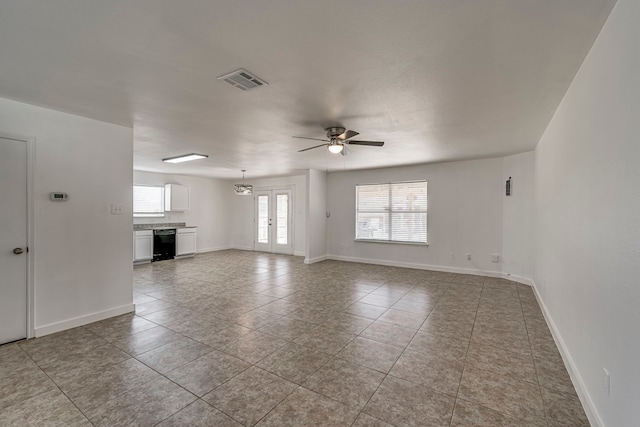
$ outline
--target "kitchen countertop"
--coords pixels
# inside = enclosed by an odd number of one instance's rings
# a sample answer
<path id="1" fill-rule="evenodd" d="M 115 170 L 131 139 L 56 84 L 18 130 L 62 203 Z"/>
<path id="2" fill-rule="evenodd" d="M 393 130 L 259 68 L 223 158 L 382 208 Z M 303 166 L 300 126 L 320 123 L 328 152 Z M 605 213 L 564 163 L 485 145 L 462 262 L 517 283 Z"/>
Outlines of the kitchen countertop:
<path id="1" fill-rule="evenodd" d="M 197 228 L 197 226 L 187 226 L 186 223 L 158 223 L 154 224 L 133 224 L 133 231 L 148 230 L 161 230 L 174 229 L 193 228 Z"/>

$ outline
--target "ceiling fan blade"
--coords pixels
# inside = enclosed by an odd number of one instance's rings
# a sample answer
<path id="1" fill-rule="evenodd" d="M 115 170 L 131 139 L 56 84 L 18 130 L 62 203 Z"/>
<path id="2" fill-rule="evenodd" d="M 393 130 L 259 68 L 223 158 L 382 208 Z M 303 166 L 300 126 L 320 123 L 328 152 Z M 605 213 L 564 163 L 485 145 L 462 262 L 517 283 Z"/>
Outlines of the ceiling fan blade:
<path id="1" fill-rule="evenodd" d="M 327 142 L 329 142 L 328 140 L 324 139 L 313 138 L 305 137 L 296 136 L 292 136 L 292 138 L 300 139 L 311 140 Z"/>
<path id="2" fill-rule="evenodd" d="M 347 140 L 356 136 L 360 133 L 357 132 L 352 130 L 348 130 L 341 134 L 342 135 L 337 136 L 337 138 L 343 140 Z"/>
<path id="3" fill-rule="evenodd" d="M 319 145 L 307 148 L 300 150 L 298 150 L 298 152 L 302 152 L 317 148 L 322 147 L 328 145 L 326 144 L 321 144 Z"/>
<path id="4" fill-rule="evenodd" d="M 363 141 L 351 140 L 349 141 L 345 141 L 346 144 L 354 145 L 358 145 L 373 146 L 382 147 L 384 144 L 384 142 L 378 141 Z"/>

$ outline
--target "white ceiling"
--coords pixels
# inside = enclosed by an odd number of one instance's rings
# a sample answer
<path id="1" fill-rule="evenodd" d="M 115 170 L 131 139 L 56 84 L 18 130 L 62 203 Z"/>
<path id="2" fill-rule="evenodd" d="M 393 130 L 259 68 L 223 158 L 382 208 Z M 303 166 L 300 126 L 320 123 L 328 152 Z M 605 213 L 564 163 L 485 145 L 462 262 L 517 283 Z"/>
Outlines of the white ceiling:
<path id="1" fill-rule="evenodd" d="M 152 1 L 130 0 L 0 0 L 0 96 L 134 128 L 134 168 L 141 170 L 225 178 L 240 178 L 240 169 L 248 169 L 247 177 L 295 174 L 304 169 L 355 169 L 498 156 L 533 150 L 616 0 L 267 0 Z M 357 139 L 385 140 L 384 148 L 355 146 L 348 156 L 332 155 L 322 148 L 300 153 L 296 151 L 316 143 L 290 138 L 294 135 L 322 138 L 326 126 L 339 124 L 361 133 Z M 215 78 L 239 68 L 245 68 L 270 83 L 265 87 L 244 93 Z M 162 158 L 192 152 L 209 154 L 209 159 L 176 165 L 161 163 Z"/>

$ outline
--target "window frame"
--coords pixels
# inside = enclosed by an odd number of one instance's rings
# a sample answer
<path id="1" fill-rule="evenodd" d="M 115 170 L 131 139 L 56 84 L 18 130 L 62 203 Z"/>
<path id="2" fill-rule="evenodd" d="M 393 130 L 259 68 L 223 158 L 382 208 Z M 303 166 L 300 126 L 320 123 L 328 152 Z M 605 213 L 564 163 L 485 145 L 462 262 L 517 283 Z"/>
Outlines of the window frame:
<path id="1" fill-rule="evenodd" d="M 138 187 L 157 188 L 161 189 L 161 197 L 160 204 L 162 211 L 160 212 L 137 212 L 135 209 L 135 195 L 133 197 L 133 218 L 162 218 L 166 216 L 165 205 L 165 185 L 145 185 L 133 184 L 133 192 L 135 193 L 135 188 Z"/>
<path id="2" fill-rule="evenodd" d="M 386 243 L 425 246 L 429 246 L 428 233 L 428 181 L 425 179 L 418 180 L 409 180 L 377 183 L 355 184 L 355 219 L 354 242 L 361 242 Z M 393 213 L 425 213 L 425 241 L 412 241 L 392 240 L 393 234 Z M 426 209 L 422 210 L 393 210 L 393 195 L 392 191 L 393 185 L 400 184 L 407 184 L 409 183 L 424 183 L 426 191 L 427 201 Z M 370 239 L 357 237 L 358 229 L 358 213 L 384 213 L 388 215 L 389 221 L 388 227 L 389 231 L 389 239 Z M 373 210 L 369 211 L 365 210 L 359 210 L 359 200 L 358 187 L 381 186 L 383 185 L 388 186 L 388 201 L 387 206 L 384 211 Z"/>

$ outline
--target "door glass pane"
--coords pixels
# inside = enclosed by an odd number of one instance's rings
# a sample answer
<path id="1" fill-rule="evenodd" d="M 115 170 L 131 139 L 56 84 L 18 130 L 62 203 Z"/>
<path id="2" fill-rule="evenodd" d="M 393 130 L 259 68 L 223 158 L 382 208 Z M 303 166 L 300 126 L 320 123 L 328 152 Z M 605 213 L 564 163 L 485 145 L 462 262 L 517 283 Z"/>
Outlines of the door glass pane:
<path id="1" fill-rule="evenodd" d="M 276 222 L 277 228 L 276 243 L 278 244 L 287 245 L 288 209 L 288 194 L 278 194 L 276 197 Z"/>
<path id="2" fill-rule="evenodd" d="M 266 195 L 259 195 L 258 198 L 258 216 L 257 220 L 258 224 L 258 243 L 269 244 L 269 227 L 268 223 L 269 217 L 269 197 Z"/>

